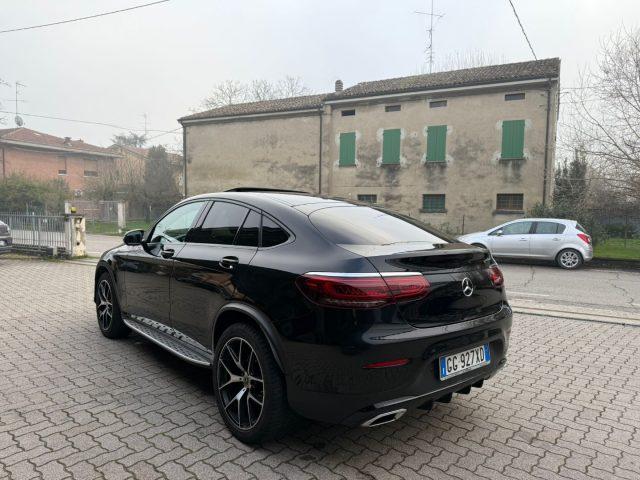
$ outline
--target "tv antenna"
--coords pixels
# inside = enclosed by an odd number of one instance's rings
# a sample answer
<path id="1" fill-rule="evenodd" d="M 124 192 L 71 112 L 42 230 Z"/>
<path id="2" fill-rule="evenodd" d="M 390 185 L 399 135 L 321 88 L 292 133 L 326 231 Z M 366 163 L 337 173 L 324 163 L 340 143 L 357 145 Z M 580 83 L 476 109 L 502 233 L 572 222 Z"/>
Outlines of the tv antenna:
<path id="1" fill-rule="evenodd" d="M 18 127 L 22 127 L 24 124 L 24 120 L 19 115 L 18 104 L 20 100 L 19 99 L 19 87 L 25 87 L 27 86 L 23 84 L 16 80 L 15 85 L 15 123 Z"/>
<path id="2" fill-rule="evenodd" d="M 433 73 L 433 67 L 434 59 L 435 55 L 434 48 L 433 36 L 435 27 L 434 22 L 434 17 L 437 23 L 445 14 L 440 14 L 434 13 L 434 0 L 431 0 L 430 5 L 430 12 L 414 11 L 414 13 L 424 15 L 429 17 L 429 26 L 427 29 L 428 39 L 428 43 L 426 49 L 425 49 L 427 60 L 429 64 L 429 73 Z"/>

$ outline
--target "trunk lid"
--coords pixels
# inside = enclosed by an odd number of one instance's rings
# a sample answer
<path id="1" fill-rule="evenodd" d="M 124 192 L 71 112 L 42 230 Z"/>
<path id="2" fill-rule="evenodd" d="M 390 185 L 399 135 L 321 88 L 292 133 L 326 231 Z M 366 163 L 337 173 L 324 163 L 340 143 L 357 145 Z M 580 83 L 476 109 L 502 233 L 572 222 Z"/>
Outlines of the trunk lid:
<path id="1" fill-rule="evenodd" d="M 491 276 L 492 257 L 488 252 L 460 243 L 431 244 L 426 250 L 415 244 L 399 245 L 368 246 L 364 249 L 357 246 L 342 246 L 357 253 L 364 254 L 380 273 L 401 272 L 421 272 L 430 284 L 430 291 L 427 296 L 419 300 L 398 304 L 399 314 L 407 322 L 416 327 L 428 327 L 459 322 L 496 313 L 502 308 L 505 299 L 503 286 L 494 286 Z"/>

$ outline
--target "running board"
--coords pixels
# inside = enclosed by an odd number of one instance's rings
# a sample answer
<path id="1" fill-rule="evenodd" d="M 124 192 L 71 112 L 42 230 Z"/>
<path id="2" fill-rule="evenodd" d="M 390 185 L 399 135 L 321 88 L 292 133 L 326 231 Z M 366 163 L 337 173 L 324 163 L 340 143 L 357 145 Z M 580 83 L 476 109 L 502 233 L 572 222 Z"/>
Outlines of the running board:
<path id="1" fill-rule="evenodd" d="M 211 367 L 211 360 L 205 355 L 195 351 L 185 345 L 185 343 L 169 336 L 152 327 L 143 324 L 131 319 L 123 318 L 124 323 L 131 329 L 145 338 L 172 353 L 182 359 L 190 363 L 201 366 Z"/>

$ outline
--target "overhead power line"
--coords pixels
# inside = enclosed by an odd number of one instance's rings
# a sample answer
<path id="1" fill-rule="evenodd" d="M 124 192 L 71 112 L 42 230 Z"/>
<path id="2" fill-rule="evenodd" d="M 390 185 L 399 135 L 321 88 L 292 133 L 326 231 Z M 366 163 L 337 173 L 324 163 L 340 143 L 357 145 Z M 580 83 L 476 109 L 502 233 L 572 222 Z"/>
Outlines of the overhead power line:
<path id="1" fill-rule="evenodd" d="M 9 33 L 19 31 L 29 30 L 47 27 L 80 21 L 129 11 L 167 2 L 170 0 L 159 0 L 149 3 L 135 6 L 117 10 L 97 14 L 93 15 L 58 21 L 50 23 L 4 30 L 0 30 L 0 34 Z"/>
<path id="2" fill-rule="evenodd" d="M 535 60 L 537 60 L 537 56 L 527 35 L 513 3 L 512 0 L 508 0 L 510 4 L 514 14 L 522 32 L 531 51 Z"/>
<path id="3" fill-rule="evenodd" d="M 85 120 L 81 120 L 59 117 L 43 115 L 22 113 L 19 115 L 30 117 L 47 119 L 71 122 L 109 127 L 132 132 L 139 132 L 146 131 L 143 129 L 132 129 L 125 127 L 109 123 L 94 121 Z M 175 130 L 168 131 L 164 130 L 157 130 L 147 129 L 147 131 L 152 132 L 162 132 L 162 135 L 175 132 Z M 8 111 L 0 110 L 0 113 L 10 114 L 15 113 Z"/>

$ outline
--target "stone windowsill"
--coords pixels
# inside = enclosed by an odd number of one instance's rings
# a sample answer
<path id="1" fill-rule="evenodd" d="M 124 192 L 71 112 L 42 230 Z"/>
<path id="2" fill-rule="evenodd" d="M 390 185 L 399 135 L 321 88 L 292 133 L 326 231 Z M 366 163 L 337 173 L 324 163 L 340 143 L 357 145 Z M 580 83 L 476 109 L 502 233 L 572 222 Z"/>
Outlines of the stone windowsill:
<path id="1" fill-rule="evenodd" d="M 423 213 L 438 213 L 443 214 L 447 213 L 447 209 L 439 210 L 435 210 L 421 209 L 420 212 Z"/>
<path id="2" fill-rule="evenodd" d="M 520 215 L 524 215 L 524 210 L 497 210 L 497 209 L 493 211 L 494 216 L 495 215 L 498 214 L 515 215 L 513 214 Z"/>

